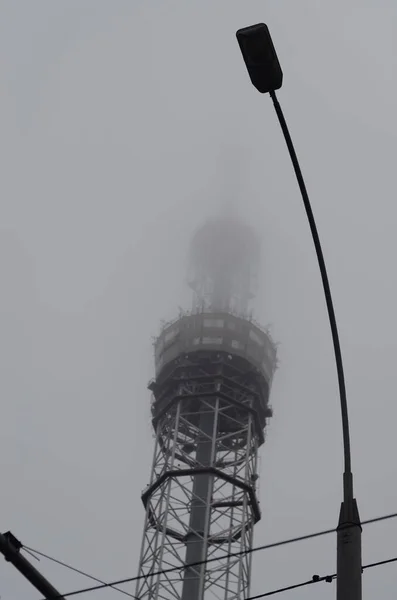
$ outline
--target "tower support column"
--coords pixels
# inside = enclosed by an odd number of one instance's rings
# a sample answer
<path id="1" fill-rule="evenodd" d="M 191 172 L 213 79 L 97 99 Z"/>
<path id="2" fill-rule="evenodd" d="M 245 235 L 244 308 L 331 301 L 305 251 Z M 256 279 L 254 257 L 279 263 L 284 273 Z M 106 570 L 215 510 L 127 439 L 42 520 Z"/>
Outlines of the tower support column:
<path id="1" fill-rule="evenodd" d="M 206 560 L 207 556 L 208 536 L 209 532 L 213 475 L 207 473 L 194 475 L 189 531 L 186 537 L 186 565 Z M 214 429 L 216 412 L 207 412 L 203 406 L 203 411 L 200 415 L 199 426 L 200 431 L 196 457 L 198 465 L 202 467 L 213 466 L 215 451 L 214 447 L 215 434 Z M 201 600 L 203 596 L 202 584 L 205 564 L 194 567 L 188 567 L 185 571 L 182 592 L 182 600 Z"/>

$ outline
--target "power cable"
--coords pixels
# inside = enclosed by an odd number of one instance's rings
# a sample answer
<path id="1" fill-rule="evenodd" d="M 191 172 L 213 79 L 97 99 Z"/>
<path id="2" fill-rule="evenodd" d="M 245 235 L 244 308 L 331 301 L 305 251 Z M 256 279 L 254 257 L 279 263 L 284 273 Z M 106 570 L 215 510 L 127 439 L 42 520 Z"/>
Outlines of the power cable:
<path id="1" fill-rule="evenodd" d="M 107 585 L 107 583 L 104 581 L 83 571 L 64 562 L 42 552 L 24 545 L 22 547 L 25 551 L 29 553 L 35 558 L 38 557 L 34 555 L 37 555 L 45 558 L 68 569 L 86 577 L 97 582 L 101 584 Z M 136 600 L 136 596 L 126 591 L 116 587 L 112 584 L 109 584 L 111 588 Z"/>
<path id="2" fill-rule="evenodd" d="M 108 583 L 103 582 L 99 585 L 80 589 L 64 594 L 63 597 L 69 597 L 115 586 L 133 582 L 143 579 L 182 570 L 191 567 L 198 566 L 231 557 L 236 557 L 249 554 L 256 552 L 311 539 L 336 532 L 336 528 L 325 530 L 260 546 L 246 550 L 234 553 L 226 553 L 220 557 L 216 557 L 179 566 L 152 572 L 148 574 L 140 575 L 119 580 Z M 361 525 L 376 523 L 397 517 L 397 513 L 392 513 L 362 521 Z M 296 584 L 295 587 L 300 587 L 321 581 L 327 581 L 337 576 L 335 575 L 316 578 L 319 576 L 315 576 L 315 580 Z M 370 564 L 362 567 L 362 570 L 381 565 L 397 561 L 397 557 L 388 560 Z M 267 594 L 246 599 L 253 600 L 260 598 L 290 589 L 294 589 L 294 587 L 290 587 L 265 593 Z M 27 550 L 37 552 L 30 547 L 22 546 Z"/>
<path id="3" fill-rule="evenodd" d="M 262 598 L 288 591 L 307 586 L 313 584 L 318 583 L 323 581 L 330 582 L 336 577 L 336 574 L 327 576 L 318 577 L 320 576 L 315 576 L 310 580 L 305 581 L 300 583 L 280 588 L 247 598 L 247 600 L 258 600 Z"/>
<path id="4" fill-rule="evenodd" d="M 282 592 L 291 590 L 324 581 L 330 583 L 337 577 L 336 573 L 326 576 L 322 576 L 314 575 L 311 580 L 292 585 L 267 592 L 247 598 L 247 600 L 258 600 L 262 598 L 277 594 Z M 362 571 L 372 568 L 381 566 L 392 563 L 397 562 L 397 556 L 383 561 L 379 561 L 362 566 Z"/>
<path id="5" fill-rule="evenodd" d="M 284 592 L 321 582 L 331 583 L 336 578 L 337 574 L 335 574 L 324 576 L 313 575 L 312 579 L 273 590 L 247 598 L 246 600 L 257 600 Z M 362 571 L 371 568 L 373 568 L 397 562 L 397 556 L 386 560 L 379 561 L 362 566 Z M 99 586 L 94 588 L 82 590 L 78 590 L 74 592 L 62 595 L 65 597 L 89 591 L 94 591 L 101 588 Z M 138 578 L 131 578 L 128 580 L 124 580 L 123 583 L 140 579 Z M 108 587 L 112 585 L 109 583 Z M 121 583 L 120 581 L 115 583 Z"/>
<path id="6" fill-rule="evenodd" d="M 64 594 L 64 598 L 80 594 L 107 588 L 148 578 L 166 574 L 188 568 L 210 563 L 230 557 L 237 557 L 255 552 L 269 549 L 296 542 L 303 541 L 336 532 L 334 528 L 280 541 L 246 550 L 233 553 L 226 553 L 220 557 L 216 557 L 187 564 L 183 564 L 179 566 L 152 572 L 148 574 L 131 577 L 109 583 L 103 583 L 97 586 L 93 586 L 77 590 Z M 27 551 L 36 551 L 29 547 L 23 546 Z"/>
<path id="7" fill-rule="evenodd" d="M 366 565 L 363 566 L 362 569 L 363 570 L 375 567 L 381 566 L 395 562 L 397 562 L 397 557 L 395 557 L 393 558 L 388 559 L 381 561 L 380 561 Z"/>

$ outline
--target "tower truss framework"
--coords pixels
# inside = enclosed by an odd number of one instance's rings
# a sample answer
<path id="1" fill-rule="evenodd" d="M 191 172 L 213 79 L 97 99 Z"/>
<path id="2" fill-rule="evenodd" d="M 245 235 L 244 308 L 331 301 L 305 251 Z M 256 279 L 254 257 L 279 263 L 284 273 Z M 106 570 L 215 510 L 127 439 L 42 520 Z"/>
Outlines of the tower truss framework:
<path id="1" fill-rule="evenodd" d="M 247 321 L 228 314 L 186 316 L 164 330 L 156 342 L 157 377 L 150 387 L 153 393 L 152 412 L 156 440 L 150 482 L 142 496 L 146 512 L 138 579 L 135 596 L 143 600 L 210 600 L 242 600 L 249 596 L 253 528 L 261 516 L 257 496 L 258 462 L 258 448 L 263 443 L 266 420 L 271 414 L 268 399 L 275 358 L 274 346 L 266 333 Z"/>

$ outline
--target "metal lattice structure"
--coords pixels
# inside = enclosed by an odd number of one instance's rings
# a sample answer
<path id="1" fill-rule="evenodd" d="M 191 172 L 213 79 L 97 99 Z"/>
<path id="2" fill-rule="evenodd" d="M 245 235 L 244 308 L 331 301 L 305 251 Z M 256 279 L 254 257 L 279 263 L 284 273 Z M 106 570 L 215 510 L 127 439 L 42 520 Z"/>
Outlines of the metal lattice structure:
<path id="1" fill-rule="evenodd" d="M 243 600 L 249 596 L 251 554 L 247 551 L 252 547 L 254 526 L 261 516 L 256 492 L 258 475 L 258 448 L 263 442 L 267 418 L 271 416 L 269 393 L 276 360 L 275 348 L 267 333 L 247 319 L 220 310 L 186 315 L 163 329 L 155 344 L 156 379 L 149 386 L 152 392 L 152 414 L 156 440 L 150 482 L 142 496 L 146 514 L 137 585 L 135 595 L 138 599 L 149 600 Z"/>

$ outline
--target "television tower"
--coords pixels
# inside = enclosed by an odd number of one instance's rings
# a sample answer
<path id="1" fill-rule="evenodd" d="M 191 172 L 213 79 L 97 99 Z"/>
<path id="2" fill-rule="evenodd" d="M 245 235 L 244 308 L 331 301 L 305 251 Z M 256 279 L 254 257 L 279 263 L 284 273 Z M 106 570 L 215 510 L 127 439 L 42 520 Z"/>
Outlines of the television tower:
<path id="1" fill-rule="evenodd" d="M 164 327 L 155 342 L 155 379 L 148 385 L 153 395 L 151 407 L 155 439 L 155 447 L 149 486 L 141 494 L 146 513 L 140 560 L 135 596 L 140 600 L 243 600 L 249 596 L 251 561 L 254 525 L 261 517 L 257 496 L 258 450 L 263 443 L 266 423 L 271 414 L 269 395 L 276 362 L 275 346 L 268 334 L 249 317 L 250 302 L 255 295 L 256 278 L 260 255 L 259 244 L 252 230 L 235 217 L 231 215 L 210 219 L 196 233 L 191 243 L 189 284 L 193 291 L 193 309 Z"/>

